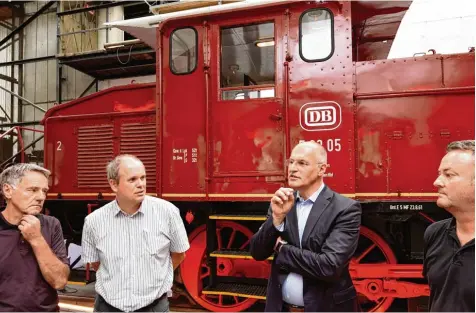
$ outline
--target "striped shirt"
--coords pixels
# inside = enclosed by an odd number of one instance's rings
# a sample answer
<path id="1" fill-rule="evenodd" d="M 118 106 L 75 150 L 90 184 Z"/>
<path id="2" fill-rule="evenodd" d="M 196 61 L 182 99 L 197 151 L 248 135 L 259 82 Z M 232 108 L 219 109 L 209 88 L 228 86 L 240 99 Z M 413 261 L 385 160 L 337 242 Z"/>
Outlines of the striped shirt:
<path id="1" fill-rule="evenodd" d="M 123 311 L 133 311 L 148 305 L 165 293 L 170 295 L 173 282 L 173 267 L 170 252 L 182 253 L 189 249 L 188 237 L 178 208 L 166 200 L 146 196 L 137 212 L 130 216 L 120 209 L 116 200 L 109 203 L 87 216 L 83 228 L 82 241 L 83 259 L 85 263 L 101 262 L 96 277 L 96 292 L 104 298 L 107 303 Z"/>

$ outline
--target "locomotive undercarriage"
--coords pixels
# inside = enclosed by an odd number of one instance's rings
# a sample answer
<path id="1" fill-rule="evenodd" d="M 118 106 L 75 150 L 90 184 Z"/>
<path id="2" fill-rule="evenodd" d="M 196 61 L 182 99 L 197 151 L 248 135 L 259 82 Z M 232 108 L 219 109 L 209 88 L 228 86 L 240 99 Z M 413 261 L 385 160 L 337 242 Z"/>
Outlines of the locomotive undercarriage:
<path id="1" fill-rule="evenodd" d="M 252 259 L 248 252 L 250 239 L 264 220 L 268 207 L 268 203 L 260 202 L 173 202 L 180 208 L 191 246 L 186 258 L 176 275 L 174 290 L 179 295 L 184 295 L 193 305 L 197 304 L 210 311 L 244 311 L 265 297 L 266 285 L 272 259 L 259 262 Z M 362 203 L 362 224 L 359 244 L 350 265 L 350 269 L 363 311 L 387 311 L 397 298 L 413 298 L 429 296 L 429 289 L 421 275 L 423 252 L 423 232 L 430 223 L 449 216 L 432 203 L 424 202 L 374 202 L 368 201 Z M 103 200 L 85 201 L 59 200 L 51 200 L 45 205 L 48 213 L 60 219 L 67 243 L 80 244 L 82 227 L 85 215 L 108 202 Z M 90 283 L 95 276 L 87 270 L 83 279 Z"/>

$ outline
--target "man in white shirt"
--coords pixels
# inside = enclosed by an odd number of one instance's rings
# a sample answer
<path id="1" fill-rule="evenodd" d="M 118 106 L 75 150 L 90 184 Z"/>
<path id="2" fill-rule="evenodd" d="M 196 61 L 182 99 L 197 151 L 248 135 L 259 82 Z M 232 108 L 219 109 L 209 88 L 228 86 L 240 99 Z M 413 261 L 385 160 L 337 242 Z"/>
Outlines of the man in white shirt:
<path id="1" fill-rule="evenodd" d="M 146 177 L 144 165 L 139 159 L 131 155 L 118 155 L 107 167 L 107 175 L 111 188 L 116 194 L 115 200 L 96 210 L 86 217 L 82 236 L 83 259 L 85 263 L 91 263 L 97 271 L 96 280 L 96 290 L 97 294 L 94 310 L 99 312 L 136 311 L 161 312 L 169 311 L 168 295 L 170 295 L 173 282 L 173 272 L 183 260 L 189 247 L 188 237 L 178 208 L 171 203 L 162 199 L 146 196 Z"/>

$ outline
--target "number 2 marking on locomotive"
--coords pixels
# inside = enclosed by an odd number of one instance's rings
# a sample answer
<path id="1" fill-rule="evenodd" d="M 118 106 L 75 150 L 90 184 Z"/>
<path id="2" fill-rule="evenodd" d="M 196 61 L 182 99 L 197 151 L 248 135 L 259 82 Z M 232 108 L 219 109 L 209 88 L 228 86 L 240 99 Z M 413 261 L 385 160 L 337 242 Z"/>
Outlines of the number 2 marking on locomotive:
<path id="1" fill-rule="evenodd" d="M 57 149 L 55 150 L 59 151 L 63 150 L 61 149 L 62 145 L 62 142 L 61 141 L 57 141 Z"/>

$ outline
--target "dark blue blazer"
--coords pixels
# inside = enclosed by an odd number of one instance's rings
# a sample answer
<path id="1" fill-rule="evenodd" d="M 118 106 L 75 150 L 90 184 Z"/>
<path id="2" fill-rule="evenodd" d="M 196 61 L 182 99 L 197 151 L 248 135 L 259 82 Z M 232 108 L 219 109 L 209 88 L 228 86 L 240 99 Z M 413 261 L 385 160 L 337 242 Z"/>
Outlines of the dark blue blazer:
<path id="1" fill-rule="evenodd" d="M 268 212 L 268 217 L 259 230 L 251 239 L 250 248 L 251 255 L 257 260 L 264 260 L 274 254 L 268 287 L 265 311 L 270 312 L 281 312 L 283 307 L 282 285 L 288 273 L 293 272 L 303 276 L 303 291 L 305 311 L 309 312 L 334 311 L 360 311 L 357 299 L 357 294 L 349 273 L 349 262 L 355 251 L 358 243 L 361 220 L 361 207 L 358 202 L 340 195 L 326 186 L 315 201 L 308 218 L 304 231 L 300 248 L 299 241 L 298 224 L 295 204 L 285 218 L 285 230 L 281 234 L 272 223 L 271 207 Z M 277 254 L 273 251 L 276 241 L 279 236 L 287 242 Z"/>

